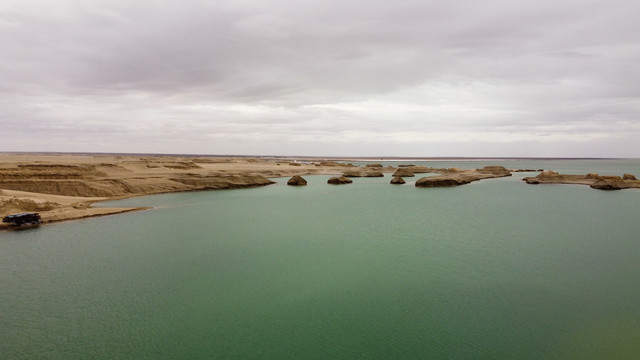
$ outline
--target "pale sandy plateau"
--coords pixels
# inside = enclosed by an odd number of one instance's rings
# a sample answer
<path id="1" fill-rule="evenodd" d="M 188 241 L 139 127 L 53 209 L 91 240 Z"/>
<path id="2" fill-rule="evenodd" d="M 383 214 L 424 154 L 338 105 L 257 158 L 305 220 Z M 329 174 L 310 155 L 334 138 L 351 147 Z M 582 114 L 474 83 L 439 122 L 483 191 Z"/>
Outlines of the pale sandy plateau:
<path id="1" fill-rule="evenodd" d="M 481 169 L 461 170 L 456 168 L 440 169 L 421 166 L 402 165 L 397 168 L 373 164 L 361 167 L 331 160 L 269 158 L 139 155 L 24 154 L 0 153 L 0 217 L 23 212 L 38 212 L 45 223 L 142 210 L 147 208 L 122 208 L 92 207 L 95 202 L 145 195 L 176 192 L 231 189 L 262 186 L 275 183 L 269 178 L 280 178 L 309 175 L 344 175 L 348 177 L 380 177 L 388 173 L 398 178 L 409 177 L 422 173 L 437 173 L 438 175 L 421 178 L 414 182 L 416 187 L 445 187 L 462 185 L 477 180 L 508 176 L 519 170 L 508 170 L 500 166 L 489 166 Z M 543 172 L 536 177 L 524 179 L 529 183 L 569 183 L 586 184 L 599 189 L 640 188 L 640 182 L 627 173 L 622 177 L 594 175 L 562 175 L 551 172 Z M 11 225 L 0 223 L 0 229 L 9 229 Z M 302 184 L 299 178 L 295 180 L 298 185 Z"/>
<path id="2" fill-rule="evenodd" d="M 340 174 L 351 167 L 346 164 L 330 161 L 316 161 L 312 162 L 277 159 L 267 159 L 236 157 L 212 157 L 108 155 L 53 154 L 0 154 L 0 217 L 23 212 L 39 212 L 44 223 L 127 212 L 146 208 L 108 208 L 91 206 L 94 202 L 153 194 L 205 190 L 231 189 L 269 185 L 273 183 L 269 178 L 317 174 Z M 0 224 L 0 228 L 9 228 L 8 224 Z"/>

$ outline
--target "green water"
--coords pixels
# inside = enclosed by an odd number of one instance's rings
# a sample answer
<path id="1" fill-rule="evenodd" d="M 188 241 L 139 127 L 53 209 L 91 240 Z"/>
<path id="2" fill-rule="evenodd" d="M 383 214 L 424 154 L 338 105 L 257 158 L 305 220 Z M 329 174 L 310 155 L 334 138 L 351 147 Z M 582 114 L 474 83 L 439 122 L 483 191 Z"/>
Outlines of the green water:
<path id="1" fill-rule="evenodd" d="M 327 186 L 327 176 L 311 176 L 307 188 L 288 187 L 282 178 L 277 185 L 254 189 L 160 195 L 126 200 L 119 204 L 156 206 L 154 210 L 58 224 L 29 230 L 0 233 L 0 359 L 636 359 L 640 351 L 640 190 L 605 192 L 582 186 L 524 184 L 521 173 L 508 178 L 481 181 L 456 188 L 418 189 L 411 183 L 399 186 L 388 185 L 389 178 L 358 178 L 351 185 Z M 640 161 L 566 164 L 577 171 L 606 173 L 611 167 L 640 175 Z M 455 163 L 466 169 L 477 164 Z"/>

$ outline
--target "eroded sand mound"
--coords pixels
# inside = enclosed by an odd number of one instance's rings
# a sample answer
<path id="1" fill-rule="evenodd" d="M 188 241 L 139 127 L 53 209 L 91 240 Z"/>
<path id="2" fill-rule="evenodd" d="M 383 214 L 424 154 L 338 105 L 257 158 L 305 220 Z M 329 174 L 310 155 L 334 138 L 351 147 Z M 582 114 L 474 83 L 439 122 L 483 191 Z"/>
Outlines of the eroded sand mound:
<path id="1" fill-rule="evenodd" d="M 292 177 L 287 181 L 287 185 L 296 186 L 303 186 L 307 185 L 307 181 L 305 179 L 298 175 L 296 175 Z"/>
<path id="2" fill-rule="evenodd" d="M 241 188 L 267 185 L 276 183 L 260 175 L 238 175 L 216 176 L 193 176 L 176 178 L 170 180 L 193 187 L 189 190 L 230 189 Z"/>
<path id="3" fill-rule="evenodd" d="M 636 179 L 634 175 L 628 174 L 624 174 L 623 177 L 610 175 L 601 175 L 594 173 L 589 173 L 585 175 L 562 174 L 552 171 L 544 171 L 535 177 L 526 177 L 522 180 L 529 184 L 577 184 L 588 185 L 592 188 L 602 190 L 616 190 L 634 188 L 640 188 L 640 181 Z"/>
<path id="4" fill-rule="evenodd" d="M 337 185 L 344 184 L 351 184 L 353 181 L 350 179 L 344 176 L 340 176 L 336 177 L 332 177 L 326 182 L 329 184 Z"/>
<path id="5" fill-rule="evenodd" d="M 418 187 L 450 187 L 462 185 L 475 181 L 486 179 L 511 176 L 511 172 L 502 166 L 488 166 L 481 169 L 470 170 L 448 169 L 441 175 L 422 178 L 416 181 L 415 186 Z"/>
<path id="6" fill-rule="evenodd" d="M 355 169 L 353 170 L 347 170 L 342 174 L 346 177 L 382 177 L 384 176 L 383 172 L 378 170 L 360 169 Z"/>
<path id="7" fill-rule="evenodd" d="M 413 170 L 412 172 L 411 167 L 401 167 L 403 168 L 398 168 L 392 175 L 392 176 L 397 177 L 413 177 L 415 176 Z"/>
<path id="8" fill-rule="evenodd" d="M 0 199 L 0 213 L 5 214 L 11 213 L 26 212 L 37 212 L 48 211 L 52 210 L 61 206 L 60 204 L 47 201 L 43 201 L 36 199 L 23 199 L 12 197 L 4 199 Z"/>
<path id="9" fill-rule="evenodd" d="M 5 189 L 57 195 L 89 197 L 108 197 L 121 196 L 129 193 L 124 185 L 116 180 L 100 180 L 96 181 L 86 180 L 61 180 L 45 179 L 41 180 L 37 179 L 26 179 L 24 180 L 10 180 L 0 181 L 0 187 Z"/>
<path id="10" fill-rule="evenodd" d="M 106 156 L 38 154 L 0 154 L 0 189 L 4 189 L 0 198 L 0 216 L 21 212 L 40 212 L 44 222 L 55 221 L 130 211 L 131 209 L 119 209 L 91 208 L 91 203 L 100 200 L 169 192 L 216 189 L 229 189 L 267 185 L 274 183 L 265 176 L 283 176 L 277 170 L 275 162 L 256 159 L 171 157 L 165 156 Z M 311 165 L 305 165 L 297 169 L 288 169 L 287 172 L 306 172 L 311 170 L 315 173 L 321 171 Z M 46 199 L 62 199 L 60 204 Z"/>
<path id="11" fill-rule="evenodd" d="M 98 170 L 92 165 L 86 165 L 38 164 L 18 164 L 16 167 L 0 169 L 0 180 L 40 179 L 80 179 L 90 177 L 94 177 L 105 176 L 106 174 Z"/>

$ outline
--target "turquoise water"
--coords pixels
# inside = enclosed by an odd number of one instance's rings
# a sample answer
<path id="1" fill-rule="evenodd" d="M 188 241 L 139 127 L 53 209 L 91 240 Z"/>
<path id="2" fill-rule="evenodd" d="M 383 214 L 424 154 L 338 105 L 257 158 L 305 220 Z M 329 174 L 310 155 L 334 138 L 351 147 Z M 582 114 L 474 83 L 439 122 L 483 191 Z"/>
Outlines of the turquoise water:
<path id="1" fill-rule="evenodd" d="M 388 185 L 389 178 L 357 178 L 352 185 L 327 186 L 327 176 L 309 176 L 307 188 L 286 187 L 286 179 L 265 188 L 163 195 L 123 200 L 119 204 L 155 206 L 154 210 L 58 224 L 28 230 L 0 233 L 0 359 L 519 359 L 635 359 L 640 352 L 640 190 L 605 192 L 582 186 L 525 184 L 520 178 L 535 174 L 517 173 L 513 177 L 487 180 L 455 188 L 417 189 L 412 182 L 401 186 Z M 577 173 L 591 172 L 640 175 L 640 160 L 592 162 L 564 162 L 562 166 Z M 529 167 L 562 170 L 553 162 L 516 163 L 508 168 Z M 451 161 L 446 167 L 472 168 L 484 164 Z"/>

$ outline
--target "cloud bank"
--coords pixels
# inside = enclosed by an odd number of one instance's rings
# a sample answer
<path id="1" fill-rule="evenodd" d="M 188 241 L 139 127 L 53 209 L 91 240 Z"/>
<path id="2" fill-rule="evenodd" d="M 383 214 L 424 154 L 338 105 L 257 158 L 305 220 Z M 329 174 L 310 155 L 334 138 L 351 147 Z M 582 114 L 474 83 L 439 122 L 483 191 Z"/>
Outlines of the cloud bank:
<path id="1" fill-rule="evenodd" d="M 632 1 L 598 1 L 580 0 L 521 2 L 503 0 L 405 1 L 206 1 L 202 0 L 164 1 L 25 0 L 0 4 L 0 124 L 3 133 L 0 151 L 135 152 L 282 155 L 640 157 L 640 72 L 639 3 Z"/>

